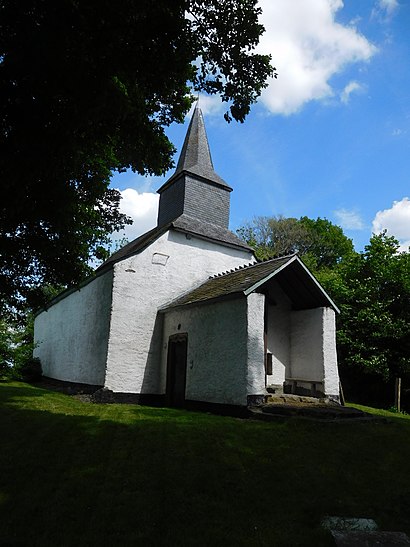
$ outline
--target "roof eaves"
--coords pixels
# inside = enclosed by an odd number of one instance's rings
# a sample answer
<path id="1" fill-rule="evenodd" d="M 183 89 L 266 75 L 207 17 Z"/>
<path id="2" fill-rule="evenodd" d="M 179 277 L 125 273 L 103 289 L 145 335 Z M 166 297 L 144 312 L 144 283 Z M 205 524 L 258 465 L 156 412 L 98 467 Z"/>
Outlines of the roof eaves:
<path id="1" fill-rule="evenodd" d="M 240 297 L 244 295 L 243 291 L 237 291 L 226 294 L 220 295 L 210 298 L 205 298 L 189 302 L 178 304 L 169 303 L 162 307 L 158 309 L 158 313 L 166 313 L 167 311 L 174 310 L 191 307 L 198 306 L 215 303 L 219 301 L 223 301 L 233 299 Z"/>
<path id="2" fill-rule="evenodd" d="M 34 312 L 34 317 L 37 317 L 40 313 L 45 312 L 60 301 L 72 294 L 79 291 L 93 281 L 108 272 L 112 268 L 108 267 L 103 268 L 95 270 L 90 276 L 85 279 L 74 286 L 68 287 L 48 301 Z"/>
<path id="3" fill-rule="evenodd" d="M 253 292 L 262 285 L 278 274 L 290 265 L 291 263 L 296 262 L 308 275 L 310 279 L 328 302 L 333 309 L 338 313 L 340 313 L 340 310 L 321 285 L 299 257 L 296 254 L 289 256 L 289 260 L 288 260 L 277 269 L 273 272 L 267 275 L 255 283 L 250 287 L 243 292 L 247 296 Z"/>
<path id="4" fill-rule="evenodd" d="M 191 234 L 199 239 L 200 239 L 217 243 L 217 244 L 232 248 L 238 249 L 239 248 L 254 253 L 254 249 L 246 244 L 238 244 L 231 242 L 229 242 L 209 236 L 201 234 L 195 231 L 180 227 L 176 226 L 171 222 L 171 226 L 173 230 L 183 233 L 187 233 Z M 173 219 L 176 220 L 178 219 Z"/>
<path id="5" fill-rule="evenodd" d="M 228 192 L 232 192 L 233 188 L 228 185 L 222 178 L 217 175 L 216 176 L 222 181 L 220 182 L 217 180 L 204 175 L 200 175 L 193 170 L 187 169 L 182 169 L 184 170 L 176 171 L 157 191 L 160 195 L 164 190 L 168 188 L 175 180 L 185 175 L 187 175 L 197 179 L 210 185 L 218 187 L 228 191 Z"/>
<path id="6" fill-rule="evenodd" d="M 107 270 L 115 264 L 123 260 L 138 254 L 144 250 L 160 237 L 167 231 L 169 230 L 173 223 L 169 223 L 158 228 L 156 232 L 154 233 L 155 228 L 151 230 L 153 232 L 151 237 L 149 237 L 139 246 L 134 250 L 124 254 L 115 258 L 110 257 L 110 258 L 95 270 L 98 272 Z M 143 236 L 146 234 L 142 234 L 141 238 Z"/>
<path id="7" fill-rule="evenodd" d="M 317 287 L 321 292 L 323 295 L 329 302 L 335 311 L 339 314 L 340 314 L 340 310 L 321 285 L 310 271 L 303 262 L 304 261 L 300 260 L 297 256 L 296 258 L 298 258 L 298 262 L 301 266 L 308 274 Z"/>
<path id="8" fill-rule="evenodd" d="M 281 266 L 255 283 L 250 287 L 243 292 L 247 296 L 253 292 L 262 285 L 268 281 L 276 275 L 285 268 L 292 262 L 296 259 L 297 259 L 297 255 L 293 255 Z M 279 257 L 282 258 L 286 258 L 284 257 Z"/>

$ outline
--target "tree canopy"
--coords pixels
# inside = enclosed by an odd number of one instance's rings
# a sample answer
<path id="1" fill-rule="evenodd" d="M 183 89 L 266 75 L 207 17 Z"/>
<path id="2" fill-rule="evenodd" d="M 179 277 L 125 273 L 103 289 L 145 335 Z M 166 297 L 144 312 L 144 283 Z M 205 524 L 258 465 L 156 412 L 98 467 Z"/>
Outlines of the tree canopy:
<path id="1" fill-rule="evenodd" d="M 260 259 L 266 259 L 295 253 L 299 253 L 305 262 L 314 270 L 334 266 L 343 258 L 351 254 L 354 250 L 352 241 L 345 235 L 340 227 L 323 218 L 311 219 L 305 216 L 298 219 L 294 218 L 286 218 L 282 216 L 274 217 L 258 217 L 238 230 L 238 234 L 250 245 L 255 249 L 256 256 Z"/>
<path id="2" fill-rule="evenodd" d="M 341 312 L 338 336 L 339 357 L 346 367 L 356 367 L 365 372 L 378 376 L 387 381 L 396 376 L 410 375 L 410 253 L 398 253 L 399 245 L 398 240 L 384 233 L 372 236 L 363 253 L 355 253 L 339 266 L 336 277 L 331 280 L 328 287 L 340 304 Z"/>
<path id="3" fill-rule="evenodd" d="M 118 210 L 120 194 L 108 187 L 112 171 L 130 168 L 139 173 L 160 175 L 172 166 L 173 146 L 163 130 L 173 122 L 182 122 L 192 102 L 191 90 L 217 94 L 227 103 L 226 120 L 243 121 L 274 70 L 270 65 L 270 57 L 253 52 L 264 29 L 258 22 L 259 9 L 255 0 L 175 0 L 149 0 L 112 2 L 107 0 L 22 0 L 0 0 L 0 175 L 2 199 L 0 207 L 0 297 L 3 305 L 18 307 L 27 298 L 32 306 L 41 301 L 41 293 L 37 289 L 42 283 L 67 285 L 76 282 L 89 273 L 88 259 L 101 256 L 101 245 L 107 241 L 107 234 L 122 227 L 128 220 Z"/>

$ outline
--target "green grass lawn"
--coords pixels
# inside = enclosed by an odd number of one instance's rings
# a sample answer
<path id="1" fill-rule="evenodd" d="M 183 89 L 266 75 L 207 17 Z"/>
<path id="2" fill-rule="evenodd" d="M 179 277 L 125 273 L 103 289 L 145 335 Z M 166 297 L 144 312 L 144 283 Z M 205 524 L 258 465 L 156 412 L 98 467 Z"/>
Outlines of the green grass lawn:
<path id="1" fill-rule="evenodd" d="M 126 405 L 104 405 L 85 403 L 71 397 L 20 383 L 0 382 L 0 545 L 15 546 L 221 546 L 263 546 L 332 545 L 331 536 L 320 528 L 321 519 L 327 515 L 352 516 L 374 518 L 382 529 L 410 532 L 410 420 L 408 416 L 384 413 L 392 419 L 375 422 L 325 423 L 297 419 L 266 423 L 185 411 Z"/>

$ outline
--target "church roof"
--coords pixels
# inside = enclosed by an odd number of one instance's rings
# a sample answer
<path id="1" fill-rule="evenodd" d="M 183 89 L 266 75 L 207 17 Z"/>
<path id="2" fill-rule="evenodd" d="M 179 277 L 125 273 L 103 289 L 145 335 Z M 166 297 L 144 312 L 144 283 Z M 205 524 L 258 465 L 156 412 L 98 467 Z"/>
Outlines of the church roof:
<path id="1" fill-rule="evenodd" d="M 228 229 L 222 226 L 209 223 L 205 223 L 199 220 L 193 218 L 187 215 L 182 215 L 171 223 L 174 229 L 188 233 L 198 237 L 226 245 L 232 247 L 238 247 L 247 251 L 254 252 L 253 248 L 248 245 L 232 232 Z"/>
<path id="2" fill-rule="evenodd" d="M 157 191 L 160 193 L 182 174 L 187 173 L 193 175 L 231 191 L 233 189 L 215 172 L 212 160 L 202 113 L 198 105 L 197 105 L 192 116 L 191 120 L 184 142 L 176 169 L 174 173 L 162 187 Z"/>
<path id="3" fill-rule="evenodd" d="M 202 222 L 186 215 L 182 215 L 173 221 L 163 226 L 154 228 L 126 245 L 109 257 L 96 271 L 99 271 L 107 266 L 131 256 L 139 253 L 147 247 L 163 234 L 172 229 L 203 239 L 230 247 L 239 248 L 253 253 L 253 249 L 233 233 L 227 229 L 217 225 Z"/>
<path id="4" fill-rule="evenodd" d="M 332 307 L 335 311 L 339 311 L 337 307 L 314 277 L 299 258 L 295 255 L 277 258 L 259 263 L 252 263 L 247 266 L 240 267 L 211 277 L 198 287 L 175 300 L 162 309 L 162 312 L 172 308 L 196 304 L 200 304 L 240 295 L 247 296 L 275 277 L 281 287 L 291 300 L 294 309 L 307 309 L 320 306 L 327 307 Z"/>

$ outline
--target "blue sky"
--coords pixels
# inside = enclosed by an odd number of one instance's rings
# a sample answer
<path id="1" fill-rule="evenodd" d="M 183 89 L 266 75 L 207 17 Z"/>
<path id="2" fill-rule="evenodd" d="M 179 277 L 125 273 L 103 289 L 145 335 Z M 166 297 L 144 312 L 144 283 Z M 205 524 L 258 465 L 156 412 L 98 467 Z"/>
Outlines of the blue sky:
<path id="1" fill-rule="evenodd" d="M 261 0 L 262 18 L 266 31 L 260 45 L 261 52 L 270 52 L 279 74 L 278 80 L 272 81 L 244 124 L 226 123 L 223 118 L 224 107 L 217 98 L 201 97 L 200 105 L 203 112 L 215 170 L 232 186 L 230 227 L 233 231 L 256 216 L 324 217 L 341 226 L 359 251 L 368 243 L 371 233 L 385 228 L 399 239 L 404 249 L 410 242 L 410 0 Z M 130 240 L 156 225 L 157 191 L 172 171 L 164 178 L 144 177 L 131 173 L 113 176 L 112 186 L 123 191 L 122 209 L 134 218 L 134 224 L 125 234 Z M 188 116 L 185 124 L 169 128 L 168 135 L 180 152 L 188 122 Z"/>

